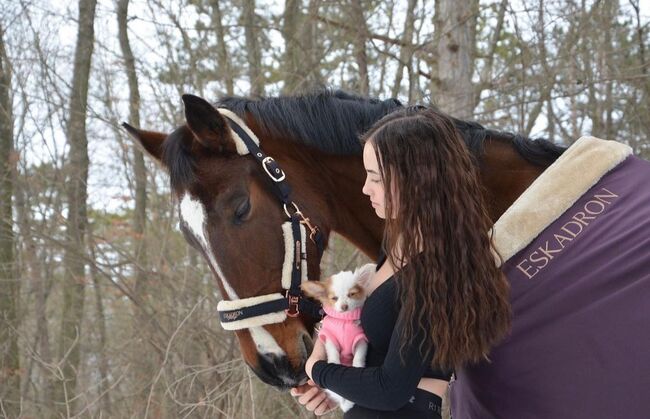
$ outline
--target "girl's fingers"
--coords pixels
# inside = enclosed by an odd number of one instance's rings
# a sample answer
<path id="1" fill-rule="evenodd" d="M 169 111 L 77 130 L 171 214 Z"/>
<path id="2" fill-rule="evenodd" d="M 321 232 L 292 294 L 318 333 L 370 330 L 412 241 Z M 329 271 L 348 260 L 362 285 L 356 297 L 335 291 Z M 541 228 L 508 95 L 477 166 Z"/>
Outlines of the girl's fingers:
<path id="1" fill-rule="evenodd" d="M 326 392 L 319 388 L 312 380 L 308 380 L 308 382 L 298 387 L 295 387 L 290 390 L 290 394 L 295 397 L 298 397 L 298 402 L 308 410 L 313 412 L 318 416 L 320 416 L 330 412 L 335 409 L 338 405 L 337 403 L 329 398 Z"/>
<path id="2" fill-rule="evenodd" d="M 315 387 L 315 385 L 311 385 L 308 383 L 306 383 L 292 388 L 291 387 L 290 394 L 295 397 L 303 394 L 308 390 Z"/>
<path id="3" fill-rule="evenodd" d="M 306 409 L 313 412 L 324 402 L 326 402 L 327 396 L 324 392 L 319 392 L 321 393 L 316 394 L 305 406 Z"/>
<path id="4" fill-rule="evenodd" d="M 299 385 L 301 386 L 291 388 L 290 393 L 293 397 L 298 396 L 302 394 L 308 389 L 312 387 L 314 387 L 306 384 L 302 384 L 304 385 Z"/>
<path id="5" fill-rule="evenodd" d="M 320 389 L 316 387 L 312 387 L 312 388 L 308 390 L 304 393 L 298 398 L 299 403 L 303 405 L 307 405 L 320 391 Z"/>
<path id="6" fill-rule="evenodd" d="M 313 412 L 317 415 L 320 416 L 328 413 L 334 410 L 338 407 L 338 404 L 334 401 L 328 397 L 318 406 L 318 408 Z"/>

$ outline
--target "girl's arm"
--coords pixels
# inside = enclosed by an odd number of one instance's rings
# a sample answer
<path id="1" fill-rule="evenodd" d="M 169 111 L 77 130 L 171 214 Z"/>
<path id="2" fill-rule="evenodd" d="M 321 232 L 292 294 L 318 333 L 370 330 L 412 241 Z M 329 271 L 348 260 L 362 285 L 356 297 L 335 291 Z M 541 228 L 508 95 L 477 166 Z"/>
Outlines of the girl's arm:
<path id="1" fill-rule="evenodd" d="M 423 340 L 422 333 L 417 334 L 411 344 L 404 348 L 403 355 L 403 363 L 400 353 L 401 328 L 398 321 L 392 333 L 389 348 L 383 364 L 378 367 L 357 368 L 328 363 L 322 360 L 316 361 L 310 371 L 311 362 L 306 365 L 307 373 L 318 386 L 329 389 L 349 400 L 365 407 L 380 410 L 396 410 L 408 403 L 431 360 L 432 352 L 425 358 L 420 354 L 418 346 Z"/>

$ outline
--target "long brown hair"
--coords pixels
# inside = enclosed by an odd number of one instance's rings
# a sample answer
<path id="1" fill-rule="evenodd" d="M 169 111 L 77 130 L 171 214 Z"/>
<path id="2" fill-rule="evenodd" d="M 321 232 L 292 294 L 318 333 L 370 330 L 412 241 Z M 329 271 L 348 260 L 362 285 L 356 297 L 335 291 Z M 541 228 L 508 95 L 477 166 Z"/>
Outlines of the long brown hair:
<path id="1" fill-rule="evenodd" d="M 506 334 L 510 326 L 509 284 L 496 265 L 489 231 L 492 224 L 487 212 L 475 165 L 465 144 L 450 118 L 429 108 L 413 107 L 392 113 L 380 120 L 362 137 L 362 142 L 370 142 L 374 148 L 385 188 L 386 224 L 384 243 L 386 254 L 398 271 L 401 308 L 399 321 L 403 324 L 401 351 L 410 344 L 415 335 L 424 336 L 419 348 L 424 355 L 433 350 L 432 366 L 450 369 L 485 358 L 492 346 Z M 396 189 L 395 197 L 390 191 Z"/>

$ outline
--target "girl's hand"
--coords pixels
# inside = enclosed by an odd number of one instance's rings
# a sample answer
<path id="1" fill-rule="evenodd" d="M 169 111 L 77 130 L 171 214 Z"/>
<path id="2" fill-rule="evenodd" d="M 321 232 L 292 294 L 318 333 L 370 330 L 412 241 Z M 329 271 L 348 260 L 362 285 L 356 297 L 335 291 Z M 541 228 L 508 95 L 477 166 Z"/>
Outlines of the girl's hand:
<path id="1" fill-rule="evenodd" d="M 310 380 L 305 384 L 291 389 L 290 394 L 295 397 L 298 396 L 298 402 L 306 407 L 305 408 L 318 416 L 328 413 L 337 407 L 337 403 L 330 399 L 325 391 L 316 386 L 312 380 Z"/>
<path id="2" fill-rule="evenodd" d="M 312 353 L 306 362 L 305 367 L 305 371 L 311 380 L 312 378 L 312 370 L 313 366 L 317 361 L 322 360 L 327 360 L 327 356 L 325 348 L 323 343 L 320 339 L 316 339 Z"/>

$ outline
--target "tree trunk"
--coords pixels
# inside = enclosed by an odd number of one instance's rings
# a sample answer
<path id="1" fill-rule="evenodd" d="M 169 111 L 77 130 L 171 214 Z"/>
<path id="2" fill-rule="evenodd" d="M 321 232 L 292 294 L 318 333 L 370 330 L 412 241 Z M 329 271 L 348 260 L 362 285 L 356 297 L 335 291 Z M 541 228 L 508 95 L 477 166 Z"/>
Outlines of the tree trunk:
<path id="1" fill-rule="evenodd" d="M 135 292 L 137 299 L 142 299 L 146 293 L 147 283 L 146 268 L 148 263 L 146 243 L 144 239 L 146 226 L 146 208 L 147 204 L 146 187 L 147 179 L 143 153 L 137 147 L 133 147 L 134 172 L 136 189 L 135 196 L 134 225 L 133 223 L 135 250 L 136 271 Z M 128 37 L 127 22 L 129 0 L 119 0 L 117 14 L 120 45 L 124 58 L 125 69 L 128 77 L 129 95 L 129 120 L 134 126 L 140 127 L 140 96 L 134 58 L 131 49 Z"/>
<path id="2" fill-rule="evenodd" d="M 413 50 L 412 46 L 414 29 L 415 24 L 414 11 L 418 0 L 409 0 L 406 13 L 406 17 L 404 27 L 404 32 L 402 40 L 405 45 L 401 47 L 399 56 L 398 67 L 395 79 L 391 93 L 391 97 L 397 98 L 401 89 L 401 84 L 403 76 L 404 67 L 408 67 L 410 76 L 411 73 Z M 411 81 L 409 76 L 409 91 L 411 90 Z"/>
<path id="3" fill-rule="evenodd" d="M 452 0 L 438 0 L 436 4 L 435 23 L 435 38 L 438 42 L 436 58 L 437 72 L 437 79 L 432 79 L 432 98 L 441 109 L 454 116 L 465 119 L 471 119 L 476 104 L 473 93 L 472 76 L 474 65 L 474 54 L 476 38 L 476 27 L 478 11 L 478 0 L 470 0 L 459 2 Z"/>
<path id="4" fill-rule="evenodd" d="M 321 4 L 321 0 L 309 0 L 307 12 L 307 21 L 302 24 L 302 38 L 305 44 L 305 56 L 308 58 L 307 65 L 303 65 L 306 71 L 309 87 L 323 85 L 324 81 L 320 72 L 321 64 L 322 52 L 318 41 L 320 32 L 319 33 L 317 18 Z"/>
<path id="5" fill-rule="evenodd" d="M 220 72 L 218 76 L 224 83 L 226 90 L 226 94 L 230 96 L 234 95 L 234 77 L 230 63 L 230 59 L 225 38 L 225 31 L 223 25 L 223 18 L 220 4 L 220 0 L 210 0 L 210 4 L 212 8 L 212 13 L 211 17 L 213 25 L 215 29 L 218 43 L 217 47 L 218 61 Z"/>
<path id="6" fill-rule="evenodd" d="M 615 140 L 615 136 L 613 120 L 614 103 L 613 94 L 613 86 L 615 74 L 615 69 L 612 62 L 615 58 L 614 47 L 612 37 L 612 32 L 615 28 L 604 31 L 605 40 L 603 48 L 603 72 L 602 77 L 605 81 L 604 125 L 604 139 L 609 140 Z M 614 21 L 616 15 L 618 2 L 611 1 L 604 3 L 604 15 L 601 21 L 605 25 Z"/>
<path id="7" fill-rule="evenodd" d="M 262 96 L 264 93 L 264 77 L 262 69 L 261 54 L 258 38 L 260 33 L 255 12 L 255 0 L 243 0 L 243 23 L 245 30 L 245 38 L 247 53 L 247 57 L 249 68 L 250 92 L 251 96 Z"/>
<path id="8" fill-rule="evenodd" d="M 134 269 L 135 275 L 134 294 L 137 301 L 145 301 L 149 292 L 146 272 L 148 264 L 147 246 L 145 241 L 147 196 L 146 188 L 147 176 L 143 153 L 138 147 L 132 147 L 135 182 L 135 202 L 133 226 Z M 132 52 L 128 35 L 128 14 L 129 0 L 119 0 L 117 7 L 118 35 L 128 81 L 129 95 L 129 121 L 136 127 L 141 126 L 140 119 L 140 94 L 134 56 Z M 153 369 L 152 359 L 146 355 L 151 351 L 144 336 L 149 329 L 147 325 L 148 316 L 141 310 L 135 307 L 134 312 L 134 324 L 135 340 L 139 343 L 135 349 L 138 353 L 137 359 L 141 361 L 142 372 L 146 375 L 150 374 Z M 100 296 L 96 296 L 97 311 L 101 313 L 103 309 Z M 98 275 L 93 275 L 93 281 L 99 281 Z M 110 406 L 110 398 L 106 397 L 105 403 Z M 106 330 L 104 325 L 100 330 Z M 103 342 L 106 336 L 101 336 Z M 98 320 L 103 323 L 103 319 Z"/>
<path id="9" fill-rule="evenodd" d="M 69 160 L 67 166 L 67 178 L 66 193 L 68 204 L 68 212 L 66 222 L 66 238 L 64 254 L 63 302 L 62 325 L 58 346 L 59 356 L 63 361 L 62 378 L 58 386 L 55 402 L 64 404 L 58 404 L 60 413 L 70 414 L 73 409 L 73 404 L 70 400 L 74 393 L 79 368 L 81 327 L 84 303 L 86 255 L 85 234 L 87 226 L 87 183 L 89 163 L 86 130 L 86 115 L 89 79 L 94 40 L 94 21 L 97 0 L 79 0 L 79 23 L 74 62 L 72 85 L 69 102 L 69 117 L 66 129 L 66 135 L 69 146 Z"/>
<path id="10" fill-rule="evenodd" d="M 18 289 L 19 285 L 16 265 L 12 202 L 14 190 L 16 155 L 14 149 L 13 126 L 14 122 L 12 109 L 11 88 L 11 70 L 4 43 L 4 28 L 0 24 L 0 384 L 0 400 L 5 413 L 10 417 L 16 417 L 20 411 L 20 367 L 16 328 L 17 322 Z"/>
<path id="11" fill-rule="evenodd" d="M 359 30 L 354 33 L 353 44 L 354 55 L 358 70 L 358 75 L 359 79 L 356 88 L 360 94 L 367 96 L 369 92 L 368 60 L 366 51 L 367 29 L 362 0 L 352 0 L 350 4 L 351 10 L 351 21 L 353 22 L 353 26 Z"/>
<path id="12" fill-rule="evenodd" d="M 105 318 L 105 313 L 98 269 L 96 265 L 92 264 L 91 269 L 91 273 L 95 297 L 96 320 L 98 324 L 99 341 L 95 351 L 99 359 L 99 365 L 98 367 L 100 379 L 101 401 L 101 412 L 109 417 L 112 410 L 110 392 L 110 381 L 109 364 L 106 351 L 107 343 L 107 332 Z M 89 246 L 91 250 L 93 260 L 96 260 L 94 249 L 94 243 L 90 243 Z"/>
<path id="13" fill-rule="evenodd" d="M 301 62 L 304 56 L 304 51 L 301 50 L 301 41 L 299 35 L 301 16 L 301 0 L 289 0 L 285 1 L 284 21 L 282 33 L 285 43 L 285 51 L 283 63 L 285 71 L 284 86 L 281 92 L 286 95 L 296 92 L 304 81 Z"/>

